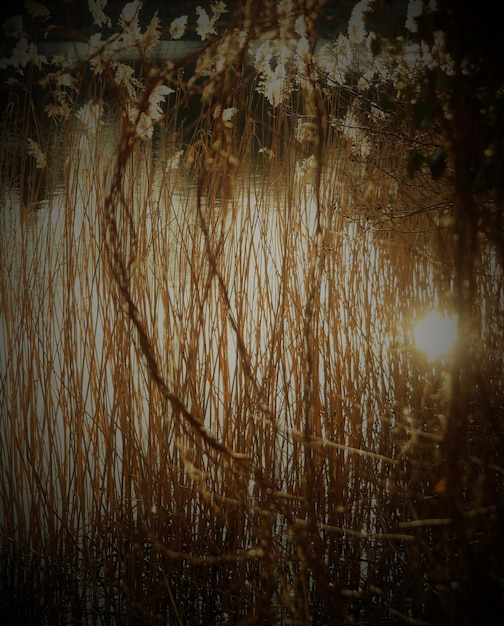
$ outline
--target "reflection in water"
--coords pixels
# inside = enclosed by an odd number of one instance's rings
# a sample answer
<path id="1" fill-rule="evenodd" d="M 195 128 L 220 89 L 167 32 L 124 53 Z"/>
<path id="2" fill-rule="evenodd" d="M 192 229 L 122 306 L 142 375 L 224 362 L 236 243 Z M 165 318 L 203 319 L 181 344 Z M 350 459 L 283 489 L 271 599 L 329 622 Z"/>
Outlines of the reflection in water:
<path id="1" fill-rule="evenodd" d="M 314 238 L 317 215 L 316 190 L 300 156 L 292 180 L 269 186 L 263 176 L 242 178 L 224 203 L 211 190 L 202 204 L 216 266 L 209 264 L 197 210 L 197 190 L 187 169 L 169 167 L 178 150 L 167 148 L 165 157 L 153 155 L 141 146 L 126 168 L 123 181 L 124 201 L 133 214 L 135 233 L 127 223 L 120 223 L 127 247 L 134 245 L 138 249 L 131 268 L 130 290 L 140 310 L 166 382 L 206 427 L 233 447 L 246 451 L 260 441 L 261 454 L 273 456 L 279 483 L 289 490 L 287 473 L 298 443 L 285 433 L 299 431 L 303 422 L 303 400 L 307 386 L 307 349 L 313 360 L 311 392 L 315 409 L 312 433 L 324 440 L 338 440 L 353 447 L 372 438 L 379 417 L 394 391 L 390 346 L 409 343 L 402 333 L 401 286 L 389 246 L 377 247 L 373 233 L 340 213 L 332 198 L 322 197 L 321 208 L 325 234 L 320 242 Z M 177 420 L 170 420 L 167 407 L 147 375 L 133 329 L 115 293 L 104 258 L 101 213 L 112 171 L 98 164 L 113 160 L 116 132 L 113 126 L 103 129 L 101 143 L 83 134 L 66 170 L 66 189 L 58 188 L 34 210 L 20 211 L 15 194 L 4 198 L 12 207 L 3 214 L 2 237 L 11 268 L 3 279 L 9 314 L 2 317 L 3 343 L 7 348 L 2 364 L 11 430 L 18 428 L 15 416 L 24 414 L 32 442 L 45 437 L 46 445 L 39 447 L 41 468 L 51 477 L 53 462 L 64 467 L 65 482 L 53 484 L 62 516 L 77 483 L 83 510 L 94 510 L 103 493 L 159 506 L 143 494 L 141 474 L 125 488 L 124 464 L 133 450 L 141 451 L 151 466 L 161 468 L 164 456 L 182 436 Z M 306 311 L 311 263 L 319 264 L 320 277 L 313 305 L 313 338 L 306 336 Z M 269 428 L 256 411 L 263 403 L 281 428 L 264 440 L 257 434 Z M 13 360 L 26 380 L 5 378 Z M 247 352 L 239 353 L 236 327 Z M 425 277 L 417 280 L 432 289 Z"/>
<path id="2" fill-rule="evenodd" d="M 124 188 L 136 219 L 138 254 L 132 267 L 131 287 L 157 349 L 161 367 L 171 385 L 184 391 L 189 409 L 201 413 L 208 427 L 223 435 L 225 421 L 238 411 L 242 375 L 236 337 L 226 317 L 232 316 L 243 337 L 258 390 L 267 389 L 264 399 L 280 421 L 295 429 L 304 385 L 295 372 L 304 370 L 303 308 L 307 297 L 307 276 L 312 254 L 326 256 L 318 299 L 330 362 L 344 356 L 345 366 L 356 379 L 364 361 L 386 350 L 383 320 L 373 310 L 378 292 L 366 277 L 381 260 L 370 235 L 359 231 L 356 223 L 339 224 L 319 251 L 313 237 L 316 210 L 313 186 L 301 180 L 301 194 L 269 193 L 261 179 L 246 181 L 224 207 L 212 198 L 203 209 L 216 241 L 212 243 L 232 309 L 226 310 L 205 255 L 205 247 L 196 212 L 196 189 L 184 171 L 155 167 L 155 177 L 148 170 L 150 155 L 141 154 L 126 172 Z M 120 478 L 123 447 L 121 424 L 117 422 L 123 383 L 133 392 L 127 412 L 136 425 L 134 431 L 141 447 L 149 446 L 148 417 L 153 412 L 152 391 L 133 340 L 134 335 L 111 288 L 103 255 L 101 215 L 108 174 L 97 168 L 99 160 L 112 158 L 114 131 L 107 129 L 108 142 L 96 145 L 83 135 L 71 162 L 77 169 L 67 172 L 66 190 L 58 188 L 34 210 L 21 210 L 15 193 L 4 198 L 12 207 L 4 213 L 2 235 L 4 255 L 9 264 L 4 290 L 13 308 L 7 320 L 2 318 L 5 347 L 21 370 L 32 371 L 37 378 L 37 398 L 27 404 L 19 397 L 19 406 L 44 423 L 45 435 L 59 444 L 58 456 L 71 463 L 66 453 L 74 444 L 75 420 L 84 439 L 87 431 L 103 437 L 113 423 L 115 476 Z M 317 393 L 338 383 L 326 358 L 318 358 Z M 83 442 L 82 446 L 93 445 L 94 459 L 101 462 L 90 474 L 102 476 L 108 459 L 97 441 Z M 349 402 L 359 406 L 370 393 L 364 390 Z M 111 421 L 107 428 L 95 424 L 98 415 Z M 14 380 L 6 395 L 21 393 Z M 356 296 L 364 302 L 362 309 L 352 303 Z M 369 337 L 365 351 L 360 346 L 363 337 Z M 354 272 L 357 262 L 364 272 Z M 116 351 L 116 341 L 126 344 Z M 1 371 L 10 369 L 6 360 Z"/>
<path id="3" fill-rule="evenodd" d="M 256 472 L 238 485 L 227 462 L 217 462 L 155 384 L 147 369 L 145 355 L 110 272 L 104 246 L 103 208 L 113 175 L 114 152 L 117 129 L 112 125 L 102 130 L 103 142 L 81 135 L 67 164 L 65 186 L 55 186 L 35 208 L 22 208 L 18 190 L 3 189 L 0 235 L 2 270 L 0 278 L 1 451 L 5 501 L 17 502 L 9 513 L 6 531 L 39 552 L 43 544 L 58 543 L 60 529 L 69 529 L 71 547 L 94 561 L 103 578 L 106 559 L 118 560 L 121 529 L 183 526 L 169 535 L 183 554 L 191 549 L 190 541 L 214 531 L 214 545 L 225 545 L 233 538 L 227 518 L 216 531 L 205 507 L 219 512 L 230 506 L 242 506 L 253 516 L 276 492 L 289 503 L 289 515 L 301 517 L 305 499 L 307 459 L 314 459 L 313 487 L 321 532 L 350 527 L 356 534 L 386 531 L 390 520 L 379 510 L 387 491 L 396 451 L 393 432 L 408 432 L 410 411 L 419 404 L 416 373 L 411 351 L 401 349 L 412 344 L 410 323 L 415 309 L 439 298 L 439 288 L 428 255 L 417 255 L 414 232 L 378 233 L 361 215 L 347 214 L 352 194 L 338 180 L 338 167 L 327 158 L 319 191 L 300 154 L 294 167 L 250 161 L 229 187 L 210 181 L 198 212 L 198 190 L 189 166 L 170 167 L 181 148 L 162 144 L 155 153 L 140 144 L 123 170 L 121 204 L 115 208 L 119 235 L 130 273 L 127 287 L 138 309 L 162 379 L 187 410 L 228 447 L 251 456 Z M 240 531 L 234 550 L 250 549 L 254 532 L 244 523 Z M 289 537 L 283 515 L 274 524 L 279 537 Z M 114 530 L 110 543 L 99 543 L 108 525 Z M 366 577 L 367 562 L 358 560 L 358 578 Z"/>

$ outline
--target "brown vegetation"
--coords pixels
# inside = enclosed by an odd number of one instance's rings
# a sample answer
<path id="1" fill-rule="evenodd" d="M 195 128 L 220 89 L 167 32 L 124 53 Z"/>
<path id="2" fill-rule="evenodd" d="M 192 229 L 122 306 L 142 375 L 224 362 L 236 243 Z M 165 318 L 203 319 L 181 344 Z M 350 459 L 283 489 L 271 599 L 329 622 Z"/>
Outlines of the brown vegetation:
<path id="1" fill-rule="evenodd" d="M 304 87 L 291 92 L 272 112 L 257 75 L 245 67 L 247 41 L 221 72 L 204 72 L 218 45 L 179 62 L 178 67 L 144 67 L 146 88 L 139 99 L 136 119 L 128 116 L 123 93 L 106 72 L 86 83 L 86 102 L 98 103 L 101 124 L 93 126 L 88 111 L 57 127 L 45 122 L 29 88 L 5 113 L 0 151 L 3 178 L 0 220 L 0 396 L 1 602 L 10 623 L 197 624 L 455 623 L 462 615 L 478 616 L 487 624 L 502 592 L 502 479 L 504 474 L 502 412 L 502 270 L 491 240 L 480 233 L 475 241 L 471 328 L 467 328 L 465 351 L 430 362 L 413 347 L 413 323 L 433 307 L 453 314 L 452 189 L 445 179 L 433 181 L 427 171 L 408 177 L 409 125 L 394 116 L 349 129 L 352 90 L 321 86 L 307 63 Z M 174 88 L 150 138 L 141 136 L 139 125 L 161 83 Z M 466 411 L 454 452 L 450 424 L 459 387 L 451 379 L 463 370 L 464 395 L 456 410 Z M 37 160 L 36 144 L 47 155 L 48 166 Z M 460 475 L 455 487 L 451 481 L 454 458 Z M 197 65 L 189 81 L 182 70 Z"/>

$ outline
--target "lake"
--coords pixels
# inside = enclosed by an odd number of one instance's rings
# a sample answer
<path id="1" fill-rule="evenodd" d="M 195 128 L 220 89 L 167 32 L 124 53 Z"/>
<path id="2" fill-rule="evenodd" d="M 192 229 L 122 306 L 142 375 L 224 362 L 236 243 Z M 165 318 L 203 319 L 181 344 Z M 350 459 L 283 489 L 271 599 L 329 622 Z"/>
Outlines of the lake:
<path id="1" fill-rule="evenodd" d="M 447 401 L 449 354 L 431 363 L 413 346 L 413 327 L 420 315 L 432 309 L 451 312 L 452 264 L 448 234 L 449 205 L 439 201 L 441 191 L 396 180 L 394 143 L 372 144 L 379 154 L 364 150 L 353 127 L 327 123 L 323 139 L 296 135 L 298 129 L 314 122 L 288 106 L 273 116 L 264 99 L 250 99 L 259 109 L 229 107 L 221 119 L 218 108 L 188 107 L 176 91 L 149 142 L 135 136 L 112 101 L 92 99 L 101 116 L 95 125 L 86 102 L 76 104 L 71 121 L 58 129 L 39 112 L 28 137 L 4 128 L 3 177 L 0 210 L 0 382 L 2 566 L 7 575 L 2 595 L 20 598 L 38 588 L 45 597 L 29 606 L 30 617 L 40 621 L 80 619 L 90 623 L 122 623 L 126 614 L 154 623 L 160 614 L 180 623 L 226 623 L 225 615 L 243 619 L 264 602 L 277 621 L 311 607 L 331 607 L 334 580 L 355 608 L 373 584 L 404 562 L 415 535 L 401 529 L 415 504 L 427 517 L 438 514 L 434 500 L 416 496 L 439 470 Z M 495 304 L 503 295 L 494 252 L 484 249 L 480 258 L 481 344 L 491 355 Z M 439 208 L 421 212 L 433 195 Z M 36 128 L 45 150 L 41 156 L 34 138 Z"/>

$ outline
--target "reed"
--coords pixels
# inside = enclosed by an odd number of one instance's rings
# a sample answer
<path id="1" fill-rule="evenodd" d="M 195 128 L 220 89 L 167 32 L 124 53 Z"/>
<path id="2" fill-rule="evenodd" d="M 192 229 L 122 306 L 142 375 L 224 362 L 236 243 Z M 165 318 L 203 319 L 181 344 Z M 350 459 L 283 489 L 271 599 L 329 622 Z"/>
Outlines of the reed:
<path id="1" fill-rule="evenodd" d="M 470 420 L 462 458 L 465 486 L 459 521 L 454 520 L 444 497 L 445 415 L 449 394 L 447 361 L 431 365 L 411 346 L 415 312 L 434 306 L 449 310 L 454 260 L 448 243 L 451 191 L 445 181 L 412 181 L 407 175 L 408 125 L 365 124 L 353 116 L 350 90 L 319 84 L 311 50 L 297 71 L 303 80 L 272 107 L 266 65 L 247 66 L 255 33 L 252 26 L 238 45 L 230 28 L 203 50 L 171 65 L 158 66 L 144 55 L 134 68 L 145 87 L 129 99 L 135 82 L 118 85 L 104 49 L 82 73 L 67 120 L 46 124 L 28 76 L 23 106 L 14 106 L 19 91 L 9 93 L 0 151 L 3 177 L 0 240 L 0 400 L 1 602 L 10 623 L 176 624 L 227 623 L 441 623 L 454 603 L 455 563 L 445 560 L 462 527 L 497 585 L 499 566 L 493 562 L 491 541 L 499 541 L 498 497 L 503 468 L 499 413 L 502 397 L 501 324 L 502 271 L 491 242 L 480 236 L 475 307 L 480 317 L 475 385 L 485 385 Z M 261 29 L 277 16 L 266 2 Z M 48 166 L 37 160 L 38 150 L 47 155 Z M 103 60 L 104 72 L 91 71 Z"/>

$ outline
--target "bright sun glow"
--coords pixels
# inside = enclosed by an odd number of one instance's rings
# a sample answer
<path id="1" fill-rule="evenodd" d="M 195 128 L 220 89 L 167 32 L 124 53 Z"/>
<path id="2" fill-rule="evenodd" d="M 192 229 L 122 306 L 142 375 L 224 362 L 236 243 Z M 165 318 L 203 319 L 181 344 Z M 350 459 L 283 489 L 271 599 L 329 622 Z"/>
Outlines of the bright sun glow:
<path id="1" fill-rule="evenodd" d="M 434 360 L 439 356 L 447 354 L 453 349 L 457 336 L 457 319 L 443 317 L 438 311 L 433 311 L 420 320 L 415 327 L 414 334 L 417 348 L 425 352 L 430 360 Z"/>

